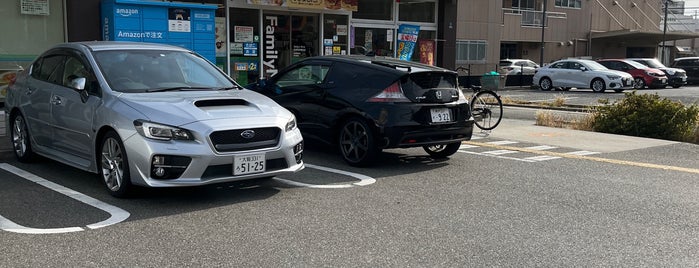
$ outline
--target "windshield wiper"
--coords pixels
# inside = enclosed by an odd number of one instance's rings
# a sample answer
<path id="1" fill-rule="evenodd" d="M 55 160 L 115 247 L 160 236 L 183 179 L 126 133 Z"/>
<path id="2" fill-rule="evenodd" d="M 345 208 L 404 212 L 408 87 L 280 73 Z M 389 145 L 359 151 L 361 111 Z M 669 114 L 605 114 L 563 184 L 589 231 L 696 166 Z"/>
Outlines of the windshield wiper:
<path id="1" fill-rule="evenodd" d="M 213 88 L 207 87 L 195 87 L 183 86 L 179 86 L 177 87 L 173 87 L 161 88 L 149 89 L 145 91 L 148 92 L 157 92 L 174 91 L 193 90 L 210 90 Z"/>
<path id="2" fill-rule="evenodd" d="M 226 87 L 222 87 L 216 89 L 218 90 L 226 90 L 239 89 L 243 89 L 243 87 L 235 85 L 234 86 Z"/>

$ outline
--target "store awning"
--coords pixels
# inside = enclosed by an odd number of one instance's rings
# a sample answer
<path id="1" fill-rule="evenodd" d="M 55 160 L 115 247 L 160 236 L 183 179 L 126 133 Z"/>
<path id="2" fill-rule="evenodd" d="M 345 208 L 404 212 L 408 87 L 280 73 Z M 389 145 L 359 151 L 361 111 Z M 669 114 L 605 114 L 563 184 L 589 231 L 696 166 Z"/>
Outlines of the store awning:
<path id="1" fill-rule="evenodd" d="M 662 31 L 655 31 L 633 30 L 626 29 L 626 30 L 611 31 L 605 32 L 591 32 L 591 38 L 593 42 L 598 41 L 596 42 L 602 41 L 614 43 L 624 43 L 633 46 L 656 46 L 663 41 L 671 41 L 678 40 L 699 38 L 699 33 L 685 32 L 668 32 L 664 34 Z"/>

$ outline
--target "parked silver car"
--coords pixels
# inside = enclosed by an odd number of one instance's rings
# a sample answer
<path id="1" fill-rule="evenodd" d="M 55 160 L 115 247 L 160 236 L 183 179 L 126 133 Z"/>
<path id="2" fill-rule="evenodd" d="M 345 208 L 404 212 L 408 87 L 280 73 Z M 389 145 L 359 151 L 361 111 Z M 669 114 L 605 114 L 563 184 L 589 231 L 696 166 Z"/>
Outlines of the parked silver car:
<path id="1" fill-rule="evenodd" d="M 6 121 L 15 155 L 19 161 L 27 162 L 36 154 L 100 175 L 112 195 L 120 197 L 126 195 L 134 185 L 156 187 L 190 186 L 274 176 L 303 170 L 303 140 L 293 114 L 267 97 L 241 87 L 207 60 L 188 50 L 177 47 L 157 44 L 97 41 L 61 44 L 54 47 L 39 56 L 30 67 L 18 74 L 14 83 L 10 85 L 5 106 Z"/>
<path id="2" fill-rule="evenodd" d="M 544 67 L 539 68 L 533 78 L 534 84 L 539 85 L 540 89 L 546 91 L 556 88 L 561 88 L 565 90 L 572 88 L 589 88 L 596 92 L 603 92 L 607 89 L 611 89 L 618 93 L 624 90 L 633 88 L 634 79 L 630 74 L 621 71 L 611 70 L 600 64 L 592 60 L 578 59 L 566 59 L 554 62 Z"/>

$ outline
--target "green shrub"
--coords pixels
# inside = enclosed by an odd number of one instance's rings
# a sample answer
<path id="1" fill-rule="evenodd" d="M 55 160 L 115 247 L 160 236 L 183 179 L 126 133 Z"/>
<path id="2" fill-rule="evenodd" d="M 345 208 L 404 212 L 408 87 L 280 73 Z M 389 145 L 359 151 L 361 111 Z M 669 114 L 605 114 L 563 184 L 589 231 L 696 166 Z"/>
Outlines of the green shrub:
<path id="1" fill-rule="evenodd" d="M 637 95 L 635 91 L 626 93 L 626 97 L 620 101 L 614 103 L 614 105 L 600 106 L 595 113 L 594 117 L 593 128 L 596 131 L 617 134 L 680 141 L 690 141 L 694 138 L 699 112 L 699 107 L 695 104 L 688 106 L 665 98 L 661 99 L 657 94 L 645 94 Z"/>

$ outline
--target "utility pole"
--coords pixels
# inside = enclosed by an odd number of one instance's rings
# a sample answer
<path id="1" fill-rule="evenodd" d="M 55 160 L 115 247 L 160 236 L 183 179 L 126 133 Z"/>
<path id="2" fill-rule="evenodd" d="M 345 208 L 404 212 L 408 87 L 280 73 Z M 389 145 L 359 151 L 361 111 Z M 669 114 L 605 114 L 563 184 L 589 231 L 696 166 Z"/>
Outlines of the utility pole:
<path id="1" fill-rule="evenodd" d="M 544 66 L 544 60 L 545 40 L 545 28 L 547 19 L 546 16 L 547 4 L 547 0 L 543 0 L 543 10 L 541 24 L 541 43 L 540 62 L 540 66 Z"/>
<path id="2" fill-rule="evenodd" d="M 665 46 L 666 38 L 667 26 L 668 8 L 668 4 L 671 0 L 665 0 L 663 1 L 664 9 L 664 25 L 662 42 L 661 51 L 661 59 L 660 59 L 663 64 L 667 64 L 665 56 L 665 52 L 666 48 Z"/>

